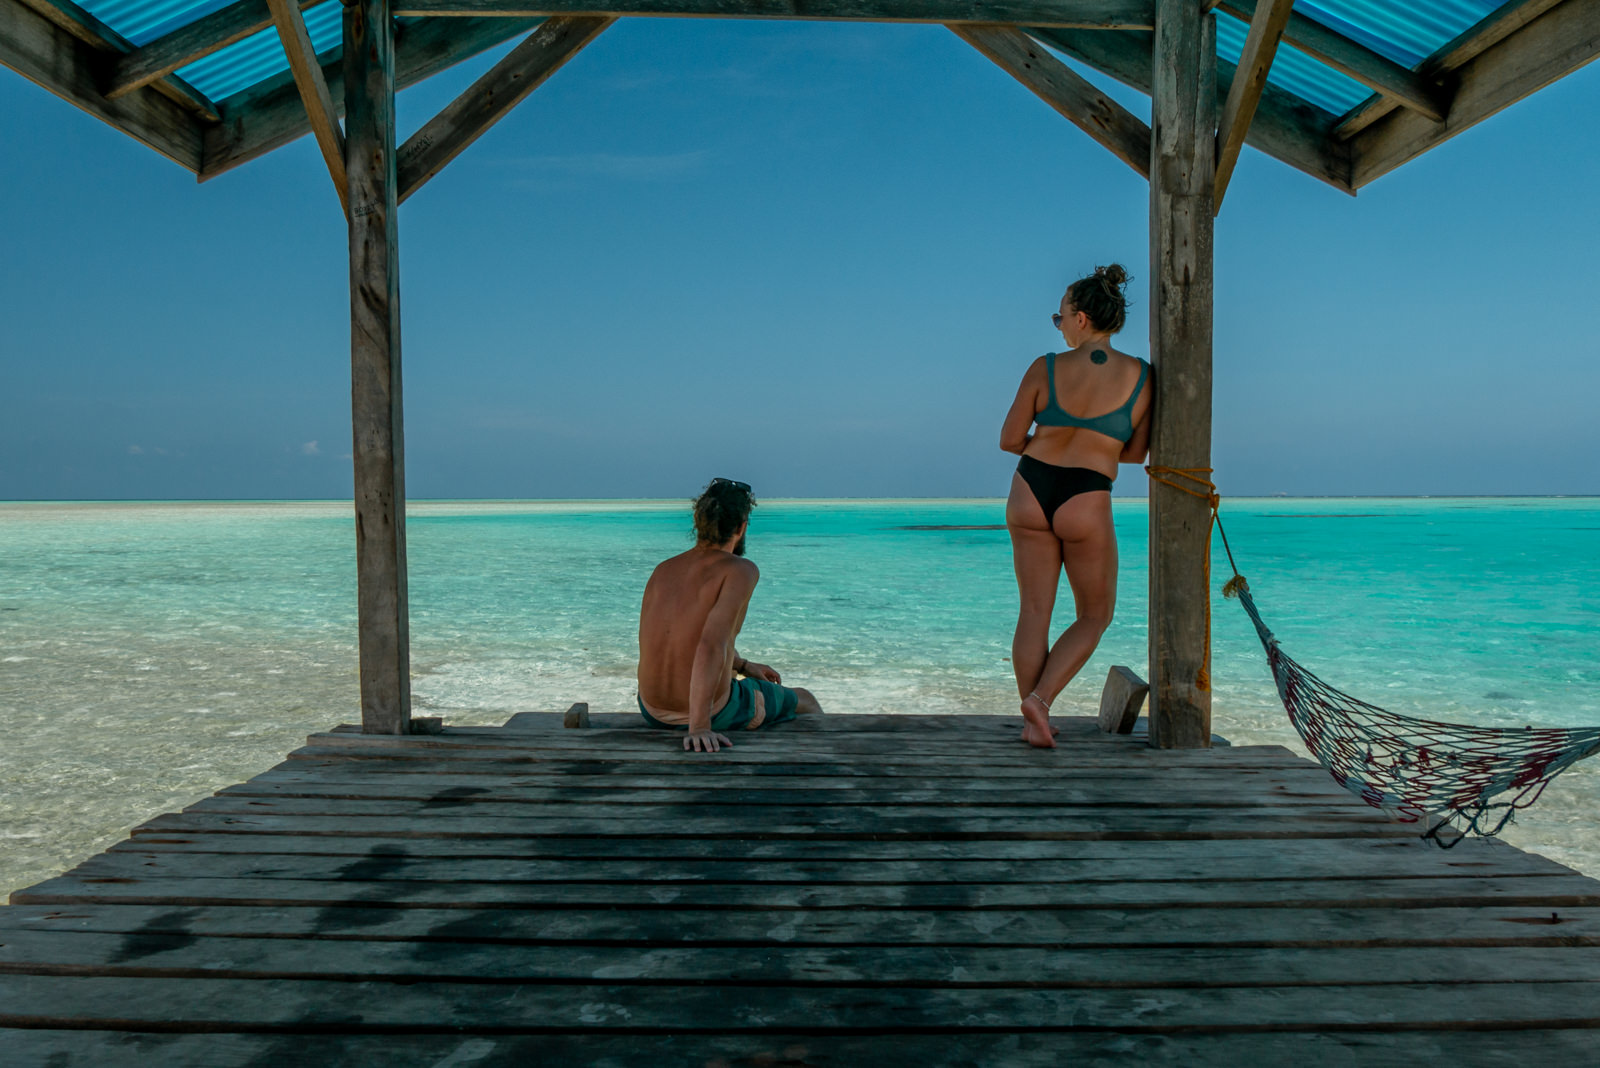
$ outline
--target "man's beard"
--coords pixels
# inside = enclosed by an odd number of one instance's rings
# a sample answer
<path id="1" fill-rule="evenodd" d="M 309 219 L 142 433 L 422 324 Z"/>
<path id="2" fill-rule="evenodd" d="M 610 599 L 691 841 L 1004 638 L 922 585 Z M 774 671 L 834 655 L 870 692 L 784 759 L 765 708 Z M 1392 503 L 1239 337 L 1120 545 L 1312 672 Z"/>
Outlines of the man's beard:
<path id="1" fill-rule="evenodd" d="M 739 557 L 744 557 L 746 550 L 746 541 L 747 535 L 741 535 L 738 541 L 732 550 L 733 554 Z"/>

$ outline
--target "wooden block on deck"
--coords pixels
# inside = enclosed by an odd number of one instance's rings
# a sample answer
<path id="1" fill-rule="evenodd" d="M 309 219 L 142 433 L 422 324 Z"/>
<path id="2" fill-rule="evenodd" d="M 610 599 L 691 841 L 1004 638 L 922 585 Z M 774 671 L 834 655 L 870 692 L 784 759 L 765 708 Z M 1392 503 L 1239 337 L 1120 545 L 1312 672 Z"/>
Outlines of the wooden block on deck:
<path id="1" fill-rule="evenodd" d="M 1149 690 L 1149 685 L 1129 668 L 1125 666 L 1113 666 L 1109 672 L 1102 696 L 1099 715 L 1099 729 L 1108 733 L 1128 734 L 1132 732 Z"/>
<path id="2" fill-rule="evenodd" d="M 412 716 L 409 721 L 409 733 L 413 735 L 443 735 L 444 729 L 442 717 L 435 716 L 429 717 Z"/>
<path id="3" fill-rule="evenodd" d="M 562 725 L 566 728 L 590 728 L 589 705 L 585 702 L 579 702 L 572 705 L 565 714 Z"/>

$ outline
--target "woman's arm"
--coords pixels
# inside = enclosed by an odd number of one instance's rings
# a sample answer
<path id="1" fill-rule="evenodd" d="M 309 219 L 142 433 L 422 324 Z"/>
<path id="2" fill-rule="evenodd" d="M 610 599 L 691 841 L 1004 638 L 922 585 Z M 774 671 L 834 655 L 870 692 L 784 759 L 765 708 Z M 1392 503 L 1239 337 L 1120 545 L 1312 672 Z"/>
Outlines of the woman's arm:
<path id="1" fill-rule="evenodd" d="M 1021 455 L 1032 439 L 1028 429 L 1032 426 L 1036 408 L 1038 385 L 1035 370 L 1041 363 L 1037 359 L 1024 376 L 1012 405 L 1005 418 L 1000 435 L 1000 448 L 1004 451 Z"/>

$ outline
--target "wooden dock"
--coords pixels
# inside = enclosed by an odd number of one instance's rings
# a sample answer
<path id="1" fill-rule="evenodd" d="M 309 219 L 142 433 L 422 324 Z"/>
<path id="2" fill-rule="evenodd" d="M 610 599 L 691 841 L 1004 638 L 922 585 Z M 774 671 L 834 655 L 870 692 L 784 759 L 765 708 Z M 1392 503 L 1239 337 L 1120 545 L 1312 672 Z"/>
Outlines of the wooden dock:
<path id="1" fill-rule="evenodd" d="M 520 715 L 506 726 L 401 738 L 325 733 L 258 778 L 137 828 L 131 838 L 64 875 L 15 894 L 0 914 L 0 1065 L 403 1065 L 1036 1066 L 1133 1060 L 1162 1064 L 1579 1064 L 1600 1055 L 1600 883 L 1540 857 L 1477 840 L 1444 852 L 1339 791 L 1319 768 L 1275 746 L 1165 752 L 1067 720 L 1057 751 L 1022 747 L 1015 718 L 842 716 L 736 737 L 733 751 L 698 756 L 624 718 L 566 731 L 559 716 Z"/>

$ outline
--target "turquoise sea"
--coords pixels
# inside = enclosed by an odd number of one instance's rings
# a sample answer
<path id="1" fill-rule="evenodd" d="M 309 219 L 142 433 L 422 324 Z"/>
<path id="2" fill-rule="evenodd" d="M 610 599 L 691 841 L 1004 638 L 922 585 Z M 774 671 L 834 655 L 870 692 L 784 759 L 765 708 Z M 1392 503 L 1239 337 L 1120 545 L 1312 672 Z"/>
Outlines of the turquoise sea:
<path id="1" fill-rule="evenodd" d="M 42 880 L 124 835 L 130 826 L 272 766 L 309 733 L 356 719 L 353 527 L 348 503 L 0 503 L 0 894 Z M 1333 684 L 1400 713 L 1494 724 L 1600 725 L 1600 499 L 1279 499 L 1227 500 L 1223 518 L 1261 608 L 1291 654 Z M 1015 601 L 1008 540 L 1000 500 L 829 501 L 763 502 L 753 518 L 749 553 L 763 571 L 739 648 L 814 691 L 827 709 L 856 712 L 1013 712 L 1017 704 L 1007 658 Z M 653 563 L 691 544 L 686 502 L 413 502 L 408 520 L 416 710 L 460 724 L 498 724 L 519 710 L 559 710 L 580 699 L 601 711 L 632 710 L 637 599 Z M 1215 730 L 1235 742 L 1296 745 L 1243 612 L 1218 597 L 1214 611 Z M 1110 665 L 1145 665 L 1146 506 L 1140 499 L 1116 502 L 1123 565 L 1118 617 L 1099 651 L 1057 707 L 1068 714 L 1092 714 Z M 1600 759 L 1565 775 L 1507 837 L 1592 873 L 1600 873 Z M 1229 572 L 1216 544 L 1215 585 Z"/>

